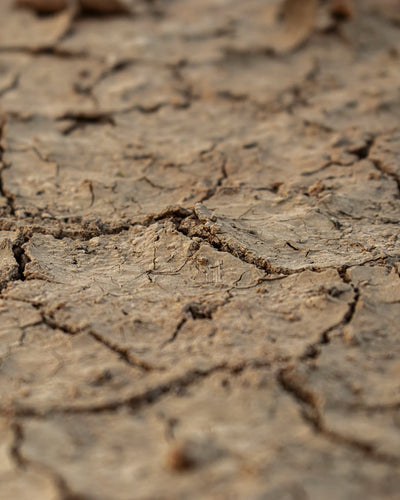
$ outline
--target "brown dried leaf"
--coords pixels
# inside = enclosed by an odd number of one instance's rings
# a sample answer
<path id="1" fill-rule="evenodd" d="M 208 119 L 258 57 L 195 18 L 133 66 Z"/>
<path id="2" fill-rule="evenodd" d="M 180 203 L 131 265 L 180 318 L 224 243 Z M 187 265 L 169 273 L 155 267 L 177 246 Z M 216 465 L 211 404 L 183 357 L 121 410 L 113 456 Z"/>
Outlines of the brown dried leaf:
<path id="1" fill-rule="evenodd" d="M 318 0 L 285 0 L 282 9 L 282 14 L 284 19 L 282 28 L 276 36 L 273 47 L 277 52 L 287 52 L 293 50 L 307 40 L 312 33 L 314 29 L 316 18 L 318 4 Z"/>

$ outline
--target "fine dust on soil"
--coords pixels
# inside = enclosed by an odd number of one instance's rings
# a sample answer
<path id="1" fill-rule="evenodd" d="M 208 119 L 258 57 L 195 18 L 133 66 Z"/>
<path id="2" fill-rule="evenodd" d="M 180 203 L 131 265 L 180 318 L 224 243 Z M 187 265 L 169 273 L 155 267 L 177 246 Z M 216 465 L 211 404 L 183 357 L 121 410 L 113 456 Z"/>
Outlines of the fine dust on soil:
<path id="1" fill-rule="evenodd" d="M 0 61 L 1 153 L 0 192 L 0 498 L 6 500 L 164 500 L 171 499 L 320 500 L 396 500 L 400 492 L 400 252 L 398 232 L 400 217 L 400 6 L 397 0 L 321 3 L 313 21 L 287 30 L 297 15 L 278 22 L 279 0 L 138 0 L 129 4 L 134 10 L 105 16 L 66 7 L 44 16 L 5 0 L 0 3 Z"/>

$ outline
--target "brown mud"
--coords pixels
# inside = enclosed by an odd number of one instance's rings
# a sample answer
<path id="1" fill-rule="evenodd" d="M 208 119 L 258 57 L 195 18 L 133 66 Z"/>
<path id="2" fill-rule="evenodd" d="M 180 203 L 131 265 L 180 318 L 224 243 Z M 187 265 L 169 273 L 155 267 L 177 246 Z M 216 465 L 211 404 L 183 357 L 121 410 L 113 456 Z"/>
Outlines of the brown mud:
<path id="1" fill-rule="evenodd" d="M 40 16 L 5 0 L 0 5 L 0 106 L 1 110 L 0 241 L 0 499 L 8 500 L 244 499 L 249 500 L 396 500 L 400 491 L 400 121 L 400 6 L 394 0 L 323 3 L 313 21 L 287 30 L 295 15 L 279 24 L 278 0 L 168 0 L 130 2 L 129 13 L 108 15 L 66 9 Z"/>

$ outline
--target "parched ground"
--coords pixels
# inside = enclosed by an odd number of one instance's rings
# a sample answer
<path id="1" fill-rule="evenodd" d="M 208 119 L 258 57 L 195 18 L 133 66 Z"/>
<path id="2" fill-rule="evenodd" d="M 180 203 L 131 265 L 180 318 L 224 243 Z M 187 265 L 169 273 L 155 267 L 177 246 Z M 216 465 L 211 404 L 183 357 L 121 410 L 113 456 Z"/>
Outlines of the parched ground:
<path id="1" fill-rule="evenodd" d="M 395 1 L 359 0 L 356 16 L 344 24 L 328 19 L 322 10 L 313 36 L 293 51 L 272 52 L 268 41 L 275 30 L 277 2 L 262 0 L 184 0 L 136 1 L 136 15 L 104 17 L 84 15 L 73 19 L 69 11 L 37 18 L 31 11 L 14 9 L 12 0 L 3 0 L 0 7 L 0 90 L 2 156 L 0 186 L 0 498 L 6 500 L 169 500 L 181 499 L 256 500 L 395 500 L 400 498 L 400 120 L 400 12 Z"/>

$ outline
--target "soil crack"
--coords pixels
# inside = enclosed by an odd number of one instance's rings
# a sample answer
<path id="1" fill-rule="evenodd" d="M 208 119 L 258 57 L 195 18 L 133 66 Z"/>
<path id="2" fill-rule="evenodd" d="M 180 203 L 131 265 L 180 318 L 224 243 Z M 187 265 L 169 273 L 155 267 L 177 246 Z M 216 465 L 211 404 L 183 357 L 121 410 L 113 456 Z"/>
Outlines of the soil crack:
<path id="1" fill-rule="evenodd" d="M 24 439 L 24 432 L 22 424 L 18 422 L 12 422 L 12 428 L 14 436 L 12 446 L 11 444 L 10 454 L 15 464 L 17 469 L 23 470 L 32 469 L 36 471 L 40 474 L 49 477 L 57 492 L 59 500 L 89 500 L 88 497 L 73 492 L 63 477 L 47 465 L 32 460 L 23 455 L 22 450 Z"/>
<path id="2" fill-rule="evenodd" d="M 348 304 L 348 308 L 343 317 L 340 321 L 323 331 L 318 341 L 314 343 L 307 346 L 304 352 L 300 357 L 300 361 L 305 361 L 309 359 L 314 359 L 318 357 L 320 353 L 321 346 L 326 345 L 331 343 L 330 334 L 337 329 L 345 326 L 349 324 L 353 319 L 360 296 L 360 292 L 358 288 L 351 285 L 353 290 L 353 300 Z"/>
<path id="3" fill-rule="evenodd" d="M 321 403 L 315 393 L 310 390 L 293 367 L 286 367 L 278 372 L 277 380 L 281 387 L 297 402 L 300 407 L 303 419 L 313 428 L 316 433 L 324 437 L 335 444 L 344 446 L 360 452 L 367 458 L 382 463 L 394 466 L 400 465 L 400 459 L 396 456 L 378 451 L 372 442 L 365 440 L 361 440 L 343 435 L 329 428 L 324 421 L 320 408 Z"/>
<path id="4" fill-rule="evenodd" d="M 163 371 L 166 369 L 162 367 L 156 367 L 150 363 L 134 355 L 130 352 L 128 348 L 123 347 L 112 341 L 105 338 L 101 335 L 92 330 L 88 332 L 91 337 L 109 350 L 116 354 L 125 362 L 130 366 L 137 367 L 141 369 L 146 372 L 157 370 L 158 371 Z"/>
<path id="5" fill-rule="evenodd" d="M 7 94 L 9 92 L 18 88 L 20 78 L 20 74 L 16 74 L 11 82 L 0 90 L 0 98 Z"/>
<path id="6" fill-rule="evenodd" d="M 226 362 L 223 362 L 207 369 L 192 369 L 168 381 L 156 385 L 140 393 L 123 399 L 119 399 L 97 404 L 60 407 L 56 407 L 43 411 L 33 407 L 0 408 L 0 414 L 8 415 L 11 413 L 17 417 L 22 418 L 28 418 L 30 417 L 43 419 L 53 415 L 74 414 L 87 414 L 106 413 L 118 411 L 122 408 L 127 408 L 133 411 L 137 411 L 147 406 L 153 405 L 169 394 L 174 393 L 179 393 L 183 390 L 188 388 L 218 372 L 225 372 L 234 375 L 242 372 L 247 369 L 266 369 L 271 367 L 271 362 L 261 358 L 242 362 L 232 365 Z"/>

